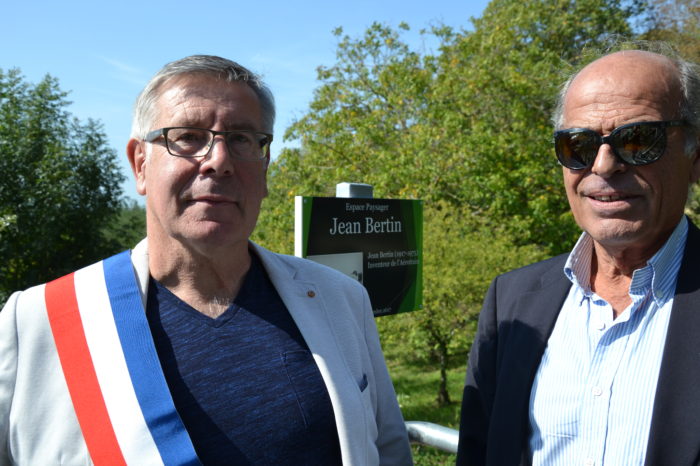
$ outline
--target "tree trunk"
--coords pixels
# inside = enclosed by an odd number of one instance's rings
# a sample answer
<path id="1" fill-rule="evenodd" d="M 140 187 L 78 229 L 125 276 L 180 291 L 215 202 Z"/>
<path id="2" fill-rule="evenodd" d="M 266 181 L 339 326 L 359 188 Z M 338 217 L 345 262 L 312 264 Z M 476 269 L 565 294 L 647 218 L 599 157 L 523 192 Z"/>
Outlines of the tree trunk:
<path id="1" fill-rule="evenodd" d="M 438 350 L 438 358 L 439 362 L 440 378 L 438 390 L 437 402 L 439 406 L 445 406 L 452 403 L 447 387 L 447 374 L 448 354 L 447 345 L 440 343 Z"/>

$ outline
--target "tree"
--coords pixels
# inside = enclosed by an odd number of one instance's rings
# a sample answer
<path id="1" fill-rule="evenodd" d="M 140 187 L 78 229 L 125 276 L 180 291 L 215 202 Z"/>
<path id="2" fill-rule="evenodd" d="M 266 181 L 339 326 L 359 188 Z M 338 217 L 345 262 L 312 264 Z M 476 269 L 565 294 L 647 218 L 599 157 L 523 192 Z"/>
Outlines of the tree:
<path id="1" fill-rule="evenodd" d="M 582 45 L 599 43 L 609 34 L 630 34 L 628 19 L 641 10 L 636 4 L 627 7 L 619 0 L 530 0 L 526 1 L 494 0 L 474 23 L 474 30 L 457 32 L 441 27 L 430 32 L 441 42 L 438 55 L 420 55 L 399 39 L 401 31 L 409 28 L 402 24 L 398 32 L 374 23 L 360 39 L 352 39 L 338 30 L 337 64 L 317 70 L 320 82 L 308 113 L 292 125 L 285 136 L 301 140 L 301 148 L 283 151 L 271 173 L 282 172 L 287 186 L 295 186 L 295 194 L 329 194 L 337 181 L 363 181 L 374 185 L 377 197 L 418 197 L 428 201 L 444 199 L 460 206 L 466 205 L 472 215 L 486 217 L 499 225 L 507 217 L 507 228 L 519 244 L 537 243 L 554 254 L 569 248 L 578 233 L 561 190 L 560 170 L 552 153 L 550 116 L 562 69 L 575 60 Z"/>
<path id="2" fill-rule="evenodd" d="M 301 140 L 300 148 L 284 150 L 269 172 L 270 195 L 262 215 L 257 238 L 275 248 L 292 242 L 294 195 L 332 195 L 333 186 L 340 181 L 360 181 L 374 185 L 376 197 L 419 198 L 426 200 L 424 310 L 398 317 L 379 319 L 383 339 L 391 338 L 390 331 L 408 332 L 414 345 L 410 352 L 425 355 L 444 371 L 452 355 L 466 350 L 471 340 L 471 328 L 488 283 L 495 273 L 520 265 L 526 260 L 570 250 L 579 232 L 571 217 L 562 186 L 561 171 L 552 152 L 550 116 L 563 71 L 576 62 L 582 44 L 599 44 L 610 34 L 630 35 L 629 19 L 642 11 L 638 3 L 619 0 L 493 0 L 471 30 L 457 32 L 443 27 L 429 31 L 440 43 L 437 54 L 419 54 L 400 39 L 404 24 L 397 31 L 374 23 L 361 38 L 353 39 L 336 30 L 339 39 L 336 64 L 318 69 L 319 84 L 308 112 L 290 127 L 285 136 Z M 438 391 L 438 402 L 449 402 L 443 379 Z M 399 330 L 388 319 L 408 324 Z"/>
<path id="3" fill-rule="evenodd" d="M 684 58 L 700 64 L 700 0 L 650 0 L 650 8 L 643 24 L 647 30 L 641 37 L 652 40 L 663 40 L 672 43 Z M 700 221 L 700 187 L 696 182 L 691 191 L 691 195 L 686 212 L 696 224 Z"/>
<path id="4" fill-rule="evenodd" d="M 530 0 L 526 1 L 494 0 L 488 5 L 482 17 L 475 20 L 473 32 L 463 34 L 443 33 L 445 44 L 438 59 L 438 80 L 434 87 L 432 121 L 446 132 L 441 152 L 454 154 L 452 164 L 445 172 L 445 188 L 472 211 L 500 223 L 506 218 L 506 228 L 519 244 L 539 244 L 552 254 L 568 250 L 578 233 L 563 193 L 561 175 L 551 145 L 552 126 L 550 120 L 556 94 L 565 74 L 576 61 L 583 46 L 595 46 L 612 34 L 628 35 L 630 30 L 627 20 L 640 10 L 623 7 L 622 2 L 613 0 Z"/>
<path id="5" fill-rule="evenodd" d="M 145 208 L 141 206 L 135 201 L 122 200 L 117 216 L 102 229 L 105 251 L 120 251 L 133 248 L 138 242 L 146 236 L 146 221 Z M 110 253 L 106 252 L 105 256 Z"/>
<path id="6" fill-rule="evenodd" d="M 447 202 L 438 201 L 427 208 L 425 214 L 423 277 L 424 281 L 423 309 L 416 312 L 378 319 L 378 324 L 385 344 L 398 345 L 407 340 L 411 345 L 410 355 L 434 365 L 440 372 L 436 401 L 440 406 L 452 403 L 447 387 L 447 369 L 453 366 L 455 356 L 460 358 L 458 364 L 463 365 L 465 352 L 473 338 L 486 289 L 494 276 L 515 267 L 527 264 L 543 258 L 543 251 L 535 245 L 517 246 L 503 229 L 495 229 L 469 221 L 470 216 Z"/>
<path id="7" fill-rule="evenodd" d="M 663 40 L 674 44 L 685 58 L 695 62 L 700 62 L 700 0 L 649 0 L 650 4 L 644 25 L 647 29 L 641 37 L 652 40 Z"/>
<path id="8" fill-rule="evenodd" d="M 300 148 L 285 150 L 270 169 L 270 197 L 261 220 L 260 240 L 291 244 L 292 220 L 291 200 L 294 195 L 332 195 L 333 186 L 339 181 L 361 181 L 374 185 L 376 197 L 419 198 L 426 200 L 426 231 L 432 231 L 425 244 L 426 310 L 407 317 L 422 340 L 444 370 L 449 348 L 467 346 L 467 340 L 456 337 L 473 316 L 490 279 L 496 271 L 519 264 L 521 245 L 536 244 L 538 254 L 553 254 L 570 248 L 578 233 L 568 209 L 561 183 L 561 172 L 552 153 L 550 116 L 563 67 L 575 60 L 582 44 L 599 42 L 608 34 L 629 34 L 628 19 L 640 9 L 617 0 L 493 0 L 472 30 L 456 32 L 446 27 L 430 31 L 440 43 L 437 55 L 415 53 L 401 40 L 402 24 L 397 31 L 374 23 L 361 38 L 353 39 L 336 30 L 339 40 L 336 64 L 318 69 L 319 82 L 308 112 L 291 126 L 286 135 L 301 140 Z M 484 256 L 478 276 L 466 274 L 456 257 L 493 249 L 492 253 Z M 473 232 L 450 226 L 436 210 L 459 213 L 459 221 Z M 430 279 L 430 274 L 460 280 L 447 286 Z M 453 235 L 442 234 L 429 222 L 435 222 Z M 459 331 L 452 331 L 442 325 L 448 322 Z M 448 399 L 440 388 L 439 400 Z M 270 233 L 273 224 L 281 233 Z"/>
<path id="9" fill-rule="evenodd" d="M 0 299 L 4 300 L 10 292 L 52 279 L 101 258 L 105 254 L 102 227 L 114 217 L 120 205 L 122 175 L 117 165 L 115 152 L 108 147 L 100 124 L 92 120 L 82 123 L 70 115 L 65 109 L 69 103 L 66 99 L 67 94 L 59 89 L 57 80 L 48 75 L 36 85 L 25 82 L 19 71 L 15 69 L 8 72 L 0 71 L 0 173 L 4 174 L 0 180 Z"/>
<path id="10" fill-rule="evenodd" d="M 360 181 L 375 186 L 375 197 L 419 197 L 430 199 L 428 193 L 433 170 L 428 158 L 416 157 L 415 148 L 422 146 L 422 131 L 433 129 L 424 127 L 416 113 L 426 106 L 426 92 L 433 78 L 429 63 L 399 40 L 399 33 L 379 24 L 373 24 L 362 39 L 355 40 L 343 34 L 341 28 L 336 29 L 335 34 L 340 40 L 337 53 L 338 63 L 330 68 L 319 67 L 317 75 L 323 84 L 317 89 L 309 112 L 287 130 L 285 137 L 301 139 L 301 148 L 285 149 L 270 167 L 268 178 L 270 190 L 256 233 L 258 240 L 282 250 L 290 243 L 293 227 L 293 199 L 295 195 L 332 196 L 337 183 L 343 181 Z M 427 168 L 423 171 L 416 168 L 417 163 Z"/>

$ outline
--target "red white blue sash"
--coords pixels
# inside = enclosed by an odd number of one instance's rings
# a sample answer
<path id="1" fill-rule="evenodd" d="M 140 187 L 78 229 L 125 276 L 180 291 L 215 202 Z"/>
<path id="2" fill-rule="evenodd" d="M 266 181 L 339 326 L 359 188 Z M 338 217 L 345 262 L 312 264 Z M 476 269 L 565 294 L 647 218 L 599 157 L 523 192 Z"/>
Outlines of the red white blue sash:
<path id="1" fill-rule="evenodd" d="M 76 414 L 92 460 L 95 465 L 135 464 L 140 465 L 200 465 L 189 437 L 175 408 L 155 349 L 129 252 L 125 252 L 48 283 L 45 290 L 46 307 L 58 354 Z"/>

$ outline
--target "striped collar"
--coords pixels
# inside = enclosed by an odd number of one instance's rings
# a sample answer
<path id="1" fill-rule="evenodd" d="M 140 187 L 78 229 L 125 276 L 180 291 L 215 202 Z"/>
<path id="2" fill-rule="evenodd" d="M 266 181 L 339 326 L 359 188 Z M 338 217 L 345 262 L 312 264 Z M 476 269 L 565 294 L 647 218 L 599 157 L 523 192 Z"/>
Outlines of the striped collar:
<path id="1" fill-rule="evenodd" d="M 661 306 L 673 297 L 675 289 L 676 280 L 686 241 L 688 229 L 688 222 L 684 215 L 664 245 L 650 258 L 645 267 L 635 270 L 630 287 L 630 296 L 645 294 L 650 286 L 657 305 Z M 588 233 L 583 232 L 568 258 L 564 268 L 564 273 L 574 286 L 579 289 L 583 297 L 591 297 L 593 293 L 590 286 L 591 264 L 593 256 L 593 239 Z"/>

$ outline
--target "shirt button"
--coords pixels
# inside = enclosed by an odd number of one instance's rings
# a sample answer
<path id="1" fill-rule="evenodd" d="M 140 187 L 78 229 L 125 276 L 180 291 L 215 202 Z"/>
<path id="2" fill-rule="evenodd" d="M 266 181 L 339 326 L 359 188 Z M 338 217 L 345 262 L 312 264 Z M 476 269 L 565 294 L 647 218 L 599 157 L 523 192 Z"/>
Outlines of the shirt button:
<path id="1" fill-rule="evenodd" d="M 584 461 L 584 466 L 593 466 L 595 465 L 595 461 L 593 459 L 589 458 Z"/>
<path id="2" fill-rule="evenodd" d="M 592 394 L 595 396 L 600 396 L 603 392 L 603 391 L 600 387 L 596 386 L 592 388 Z M 592 462 L 591 464 L 593 464 Z"/>

